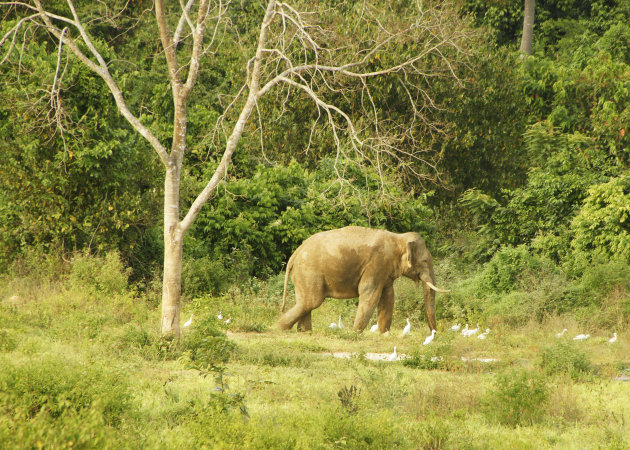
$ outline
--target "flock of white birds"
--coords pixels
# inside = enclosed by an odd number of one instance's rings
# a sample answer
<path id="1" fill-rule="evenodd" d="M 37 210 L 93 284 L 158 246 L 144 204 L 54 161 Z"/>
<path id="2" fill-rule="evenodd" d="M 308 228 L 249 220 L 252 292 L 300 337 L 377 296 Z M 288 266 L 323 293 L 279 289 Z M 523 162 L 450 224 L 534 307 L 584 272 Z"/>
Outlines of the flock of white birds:
<path id="1" fill-rule="evenodd" d="M 591 337 L 590 334 L 582 334 L 582 333 L 577 335 L 572 339 L 575 341 L 581 341 L 589 339 Z M 613 336 L 609 339 L 608 340 L 609 343 L 613 343 L 617 341 L 617 333 L 613 331 Z M 556 334 L 557 339 L 558 338 L 562 338 L 568 330 L 565 328 L 560 332 Z"/>
<path id="2" fill-rule="evenodd" d="M 484 340 L 491 331 L 487 327 L 483 333 L 479 333 L 480 329 L 479 323 L 475 328 L 469 328 L 468 324 L 466 323 L 463 329 L 461 323 L 457 323 L 450 327 L 451 332 L 457 333 L 461 331 L 461 336 L 468 337 L 476 336 L 477 339 Z M 403 330 L 401 336 L 406 336 L 410 334 L 411 330 L 411 324 L 408 318 L 406 320 L 407 323 Z M 437 330 L 432 330 L 431 334 L 425 338 L 423 345 L 429 345 L 433 340 Z M 572 339 L 576 341 L 581 341 L 590 338 L 590 334 L 578 334 Z M 393 361 L 399 359 L 394 346 L 394 352 L 387 357 L 387 361 Z M 612 344 L 617 341 L 617 334 L 615 331 L 612 337 L 607 341 Z M 561 339 L 568 330 L 564 329 L 555 336 Z M 376 332 L 378 329 L 378 324 L 374 324 L 370 329 L 370 332 Z"/>
<path id="3" fill-rule="evenodd" d="M 450 328 L 451 332 L 457 333 L 461 331 L 461 335 L 465 337 L 470 337 L 475 336 L 481 340 L 485 339 L 491 330 L 487 327 L 483 333 L 479 333 L 480 328 L 478 323 L 476 328 L 469 328 L 467 322 L 462 330 L 461 323 L 456 323 Z M 330 322 L 329 329 L 345 329 L 340 314 L 337 322 Z M 411 332 L 411 324 L 408 317 L 406 319 L 406 325 L 401 334 L 402 337 L 409 335 Z M 425 338 L 423 345 L 427 345 L 431 344 L 436 334 L 436 330 L 432 330 L 431 334 Z M 582 341 L 590 338 L 590 334 L 578 334 L 572 339 L 576 341 Z M 397 351 L 395 345 L 393 353 L 386 358 L 389 361 L 394 361 L 398 359 Z M 222 311 L 218 313 L 217 318 L 227 324 L 231 323 L 231 318 L 223 319 Z M 188 320 L 184 323 L 183 327 L 187 328 L 193 323 L 193 313 Z M 615 331 L 612 336 L 607 342 L 612 343 L 617 342 L 617 334 Z M 568 330 L 566 328 L 556 334 L 556 338 L 562 338 Z M 369 330 L 373 333 L 378 331 L 378 324 L 374 324 Z"/>

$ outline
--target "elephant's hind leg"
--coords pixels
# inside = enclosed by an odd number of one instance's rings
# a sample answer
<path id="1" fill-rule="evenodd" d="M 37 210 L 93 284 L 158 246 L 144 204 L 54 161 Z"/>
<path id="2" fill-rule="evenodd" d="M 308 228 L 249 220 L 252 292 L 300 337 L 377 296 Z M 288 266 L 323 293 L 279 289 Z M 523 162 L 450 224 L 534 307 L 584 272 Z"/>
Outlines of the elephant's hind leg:
<path id="1" fill-rule="evenodd" d="M 301 319 L 305 312 L 303 306 L 298 303 L 292 308 L 282 315 L 277 324 L 280 330 L 287 330 L 291 329 L 296 322 Z"/>
<path id="2" fill-rule="evenodd" d="M 281 330 L 290 330 L 297 321 L 298 325 L 298 331 L 312 331 L 311 310 L 320 305 L 323 301 L 323 294 L 321 299 L 312 298 L 305 300 L 304 294 L 298 290 L 296 290 L 296 302 L 295 306 L 285 313 L 280 319 L 277 324 Z"/>

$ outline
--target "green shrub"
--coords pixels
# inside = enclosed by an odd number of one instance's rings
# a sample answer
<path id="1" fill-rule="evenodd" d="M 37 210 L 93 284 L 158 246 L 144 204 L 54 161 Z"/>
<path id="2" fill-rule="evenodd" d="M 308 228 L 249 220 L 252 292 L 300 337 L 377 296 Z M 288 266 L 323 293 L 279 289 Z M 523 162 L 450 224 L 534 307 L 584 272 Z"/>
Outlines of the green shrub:
<path id="1" fill-rule="evenodd" d="M 348 448 L 393 448 L 402 447 L 405 441 L 405 437 L 400 435 L 397 431 L 395 421 L 389 417 L 384 417 L 378 414 L 371 414 L 367 415 L 359 414 L 340 414 L 334 410 L 324 414 L 323 433 L 325 442 L 332 446 L 344 446 Z"/>
<path id="2" fill-rule="evenodd" d="M 525 246 L 520 246 L 516 247 L 505 247 L 498 251 L 493 257 L 485 266 L 481 274 L 480 286 L 484 293 L 508 293 L 519 288 L 519 283 L 527 273 L 538 272 L 542 267 L 542 261 L 537 257 L 531 254 Z"/>
<path id="3" fill-rule="evenodd" d="M 513 326 L 522 325 L 532 318 L 533 303 L 532 303 L 531 294 L 519 291 L 516 291 L 501 295 L 496 294 L 488 296 L 482 306 L 482 316 L 487 318 L 491 317 L 500 318 L 503 323 Z"/>
<path id="4" fill-rule="evenodd" d="M 104 367 L 92 365 L 88 366 L 82 365 L 57 357 L 35 360 L 14 364 L 6 359 L 0 359 L 0 407 L 4 412 L 27 422 L 44 413 L 51 418 L 63 421 L 67 415 L 79 414 L 96 407 L 103 418 L 105 424 L 118 425 L 131 408 L 130 395 L 127 381 L 122 375 L 111 372 Z"/>
<path id="5" fill-rule="evenodd" d="M 64 262 L 60 253 L 44 253 L 39 249 L 27 247 L 18 255 L 12 255 L 11 262 L 6 271 L 10 278 L 23 280 L 27 279 L 32 282 L 39 283 L 43 281 L 48 281 L 57 280 L 67 273 L 68 265 Z"/>
<path id="6" fill-rule="evenodd" d="M 571 223 L 571 229 L 575 237 L 572 243 L 574 250 L 582 252 L 595 252 L 610 258 L 620 258 L 630 263 L 630 176 L 626 175 L 611 179 L 609 182 L 590 187 L 580 210 Z"/>
<path id="7" fill-rule="evenodd" d="M 484 413 L 490 419 L 502 424 L 514 427 L 519 426 L 527 426 L 541 421 L 544 415 L 545 407 L 549 398 L 549 388 L 544 377 L 538 373 L 521 369 L 512 369 L 498 375 L 493 389 L 488 393 L 484 403 Z"/>
<path id="8" fill-rule="evenodd" d="M 107 424 L 101 407 L 97 402 L 88 407 L 78 410 L 66 410 L 61 418 L 52 418 L 45 410 L 26 421 L 18 417 L 6 415 L 0 417 L 0 440 L 4 448 L 57 448 L 61 449 L 74 448 L 117 448 L 132 447 L 133 445 L 129 435 L 121 434 L 119 430 Z"/>
<path id="9" fill-rule="evenodd" d="M 181 346 L 188 356 L 190 367 L 204 371 L 215 371 L 229 361 L 236 348 L 235 344 L 227 339 L 224 332 L 218 328 L 217 321 L 214 316 L 210 316 L 198 320 L 193 323 L 191 333 L 182 339 Z"/>
<path id="10" fill-rule="evenodd" d="M 454 284 L 451 293 L 443 297 L 441 304 L 444 316 L 463 319 L 473 323 L 480 321 L 494 319 L 513 326 L 521 325 L 533 319 L 540 321 L 550 314 L 563 313 L 573 309 L 575 305 L 572 283 L 561 269 L 549 259 L 529 252 L 525 246 L 504 247 L 477 273 Z"/>
<path id="11" fill-rule="evenodd" d="M 193 298 L 205 294 L 212 294 L 217 295 L 227 290 L 234 278 L 233 272 L 226 268 L 229 264 L 226 258 L 207 255 L 198 258 L 186 257 L 183 264 L 182 283 L 182 292 L 189 298 Z"/>
<path id="12" fill-rule="evenodd" d="M 453 434 L 452 428 L 440 417 L 432 416 L 422 423 L 420 429 L 420 437 L 419 448 L 430 450 L 444 448 Z"/>
<path id="13" fill-rule="evenodd" d="M 278 354 L 274 352 L 272 353 L 265 353 L 262 357 L 261 363 L 268 366 L 275 367 L 288 367 L 292 365 L 292 358 L 282 354 Z"/>
<path id="14" fill-rule="evenodd" d="M 593 368 L 585 352 L 576 347 L 572 342 L 559 342 L 542 350 L 540 365 L 543 371 L 549 375 L 568 375 L 574 380 L 578 380 L 583 379 L 593 372 Z"/>
<path id="15" fill-rule="evenodd" d="M 141 349 L 149 346 L 152 344 L 150 335 L 145 329 L 138 326 L 134 324 L 126 324 L 123 328 L 124 331 L 120 339 L 121 343 L 126 346 L 129 347 Z"/>
<path id="16" fill-rule="evenodd" d="M 0 352 L 10 352 L 14 350 L 17 346 L 16 341 L 12 334 L 7 330 L 0 330 Z"/>
<path id="17" fill-rule="evenodd" d="M 78 288 L 83 288 L 95 293 L 101 293 L 105 295 L 112 295 L 124 293 L 128 286 L 128 280 L 131 273 L 131 268 L 125 268 L 118 251 L 110 251 L 104 257 L 92 255 L 85 253 L 78 253 L 71 260 L 70 278 L 72 285 Z"/>
<path id="18" fill-rule="evenodd" d="M 575 310 L 582 309 L 585 320 L 598 327 L 608 328 L 613 327 L 624 328 L 630 319 L 630 264 L 623 259 L 607 260 L 600 254 L 580 269 L 581 276 L 573 281 L 568 286 L 565 298 L 566 304 Z"/>

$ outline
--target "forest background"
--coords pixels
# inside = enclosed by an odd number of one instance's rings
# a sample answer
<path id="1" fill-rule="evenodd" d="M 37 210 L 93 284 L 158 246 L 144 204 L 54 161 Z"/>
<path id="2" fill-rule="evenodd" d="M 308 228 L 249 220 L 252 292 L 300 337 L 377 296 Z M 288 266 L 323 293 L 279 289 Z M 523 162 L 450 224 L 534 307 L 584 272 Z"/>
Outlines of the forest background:
<path id="1" fill-rule="evenodd" d="M 547 257 L 576 276 L 597 257 L 628 259 L 628 120 L 628 31 L 623 24 L 628 11 L 626 2 L 538 2 L 534 54 L 522 61 L 517 51 L 523 22 L 520 2 L 462 2 L 458 9 L 471 17 L 469 25 L 477 31 L 468 46 L 469 62 L 458 67 L 458 79 L 437 76 L 428 87 L 437 106 L 431 119 L 441 126 L 438 133 L 419 128 L 417 137 L 431 165 L 415 167 L 418 177 L 399 167 L 384 173 L 348 169 L 346 184 L 339 183 L 332 163 L 338 152 L 326 130 L 309 136 L 316 109 L 296 95 L 279 122 L 272 120 L 279 111 L 263 103 L 258 110 L 265 124 L 264 149 L 255 122 L 250 125 L 226 183 L 195 224 L 186 244 L 185 295 L 225 290 L 234 280 L 277 274 L 301 240 L 316 232 L 352 223 L 398 231 L 416 230 L 424 234 L 437 256 L 458 253 L 470 264 L 484 263 L 501 248 L 523 246 L 530 254 Z M 58 53 L 47 41 L 29 45 L 21 60 L 3 65 L 1 119 L 0 266 L 4 272 L 26 252 L 64 256 L 83 251 L 100 255 L 115 249 L 132 269 L 132 280 L 144 281 L 160 272 L 163 176 L 148 145 L 125 124 L 104 84 L 84 66 L 67 63 L 61 89 L 61 117 L 50 118 L 50 103 L 40 94 L 56 71 Z M 156 116 L 173 116 L 167 81 L 161 75 L 163 57 L 152 34 L 150 3 L 131 2 L 120 22 L 101 23 L 95 33 L 106 44 L 110 59 L 123 62 L 120 75 L 129 103 Z M 216 164 L 217 143 L 212 134 L 232 79 L 219 74 L 244 73 L 241 52 L 221 52 L 204 68 L 191 110 L 190 134 L 203 137 L 188 151 L 182 203 L 188 203 Z M 402 86 L 386 82 L 378 93 L 380 109 L 389 114 L 405 115 Z M 257 7 L 244 1 L 234 14 L 255 24 Z"/>
<path id="2" fill-rule="evenodd" d="M 424 236 L 435 259 L 439 286 L 452 288 L 452 293 L 437 298 L 437 317 L 444 323 L 458 320 L 516 327 L 565 315 L 585 330 L 627 332 L 630 316 L 630 27 L 630 1 L 536 1 L 533 50 L 529 57 L 518 52 L 523 22 L 523 2 L 460 0 L 446 5 L 465 19 L 470 31 L 466 61 L 455 68 L 457 77 L 437 76 L 424 86 L 436 104 L 430 115 L 436 129 L 418 126 L 413 145 L 423 148 L 426 164 L 398 162 L 385 170 L 361 161 L 345 161 L 344 181 L 339 181 L 337 149 L 329 132 L 309 133 L 318 112 L 301 96 L 288 97 L 284 105 L 261 103 L 243 137 L 226 180 L 189 230 L 184 247 L 183 299 L 198 310 L 229 306 L 243 314 L 236 331 L 264 331 L 274 322 L 273 312 L 258 318 L 259 306 L 233 305 L 267 288 L 276 298 L 267 300 L 270 312 L 279 305 L 281 272 L 292 251 L 312 233 L 353 224 L 403 232 L 414 230 Z M 25 48 L 0 65 L 0 270 L 3 275 L 3 297 L 9 298 L 20 280 L 56 281 L 73 287 L 87 283 L 96 295 L 130 295 L 150 311 L 158 309 L 162 253 L 163 174 L 152 149 L 122 118 L 111 95 L 99 77 L 65 56 L 58 100 L 43 94 L 58 66 L 57 47 L 34 32 Z M 149 118 L 174 116 L 161 48 L 152 22 L 151 1 L 129 1 L 125 14 L 110 21 L 97 22 L 89 29 L 110 61 L 119 61 L 116 74 L 130 103 L 160 138 L 171 132 Z M 189 205 L 217 165 L 221 141 L 212 130 L 224 109 L 228 93 L 233 95 L 246 75 L 243 62 L 254 50 L 241 46 L 253 40 L 243 39 L 229 51 L 218 53 L 202 68 L 189 113 L 189 133 L 197 138 L 187 151 L 181 202 Z M 231 21 L 242 36 L 254 34 L 264 11 L 256 1 L 232 3 Z M 377 105 L 385 116 L 406 117 L 403 86 L 390 81 L 377 87 Z M 3 351 L 19 348 L 10 306 L 3 306 Z M 423 308 L 416 293 L 397 305 L 397 319 L 405 314 L 421 321 Z M 146 346 L 158 348 L 155 358 L 167 358 L 170 347 L 143 327 L 140 334 L 124 339 L 147 339 Z M 108 426 L 116 427 L 121 411 L 104 414 Z M 3 17 L 2 35 L 16 22 L 11 13 Z M 348 108 L 359 110 L 361 98 L 346 98 Z M 51 117 L 50 101 L 60 101 L 63 106 Z M 91 2 L 78 2 L 87 18 L 90 14 Z M 619 371 L 627 370 L 628 359 L 616 361 Z M 215 362 L 205 369 L 216 373 Z"/>

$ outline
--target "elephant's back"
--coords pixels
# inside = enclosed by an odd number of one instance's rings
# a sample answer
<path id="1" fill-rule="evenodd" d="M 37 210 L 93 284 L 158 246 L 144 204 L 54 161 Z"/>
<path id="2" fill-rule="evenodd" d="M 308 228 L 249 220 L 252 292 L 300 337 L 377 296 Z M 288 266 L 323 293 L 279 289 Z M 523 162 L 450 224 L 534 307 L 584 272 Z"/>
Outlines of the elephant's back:
<path id="1" fill-rule="evenodd" d="M 392 245 L 392 240 L 396 235 L 385 230 L 379 230 L 356 226 L 350 226 L 342 228 L 317 233 L 305 240 L 295 253 L 296 259 L 294 264 L 303 265 L 334 265 L 338 264 L 346 270 L 353 265 L 362 266 L 376 253 L 382 253 L 385 248 Z"/>
<path id="2" fill-rule="evenodd" d="M 303 244 L 314 245 L 322 245 L 322 243 L 330 243 L 334 245 L 345 246 L 354 246 L 367 243 L 376 243 L 393 238 L 397 235 L 386 230 L 369 228 L 358 226 L 346 226 L 346 227 L 330 230 L 320 232 L 313 235 L 306 239 Z"/>

